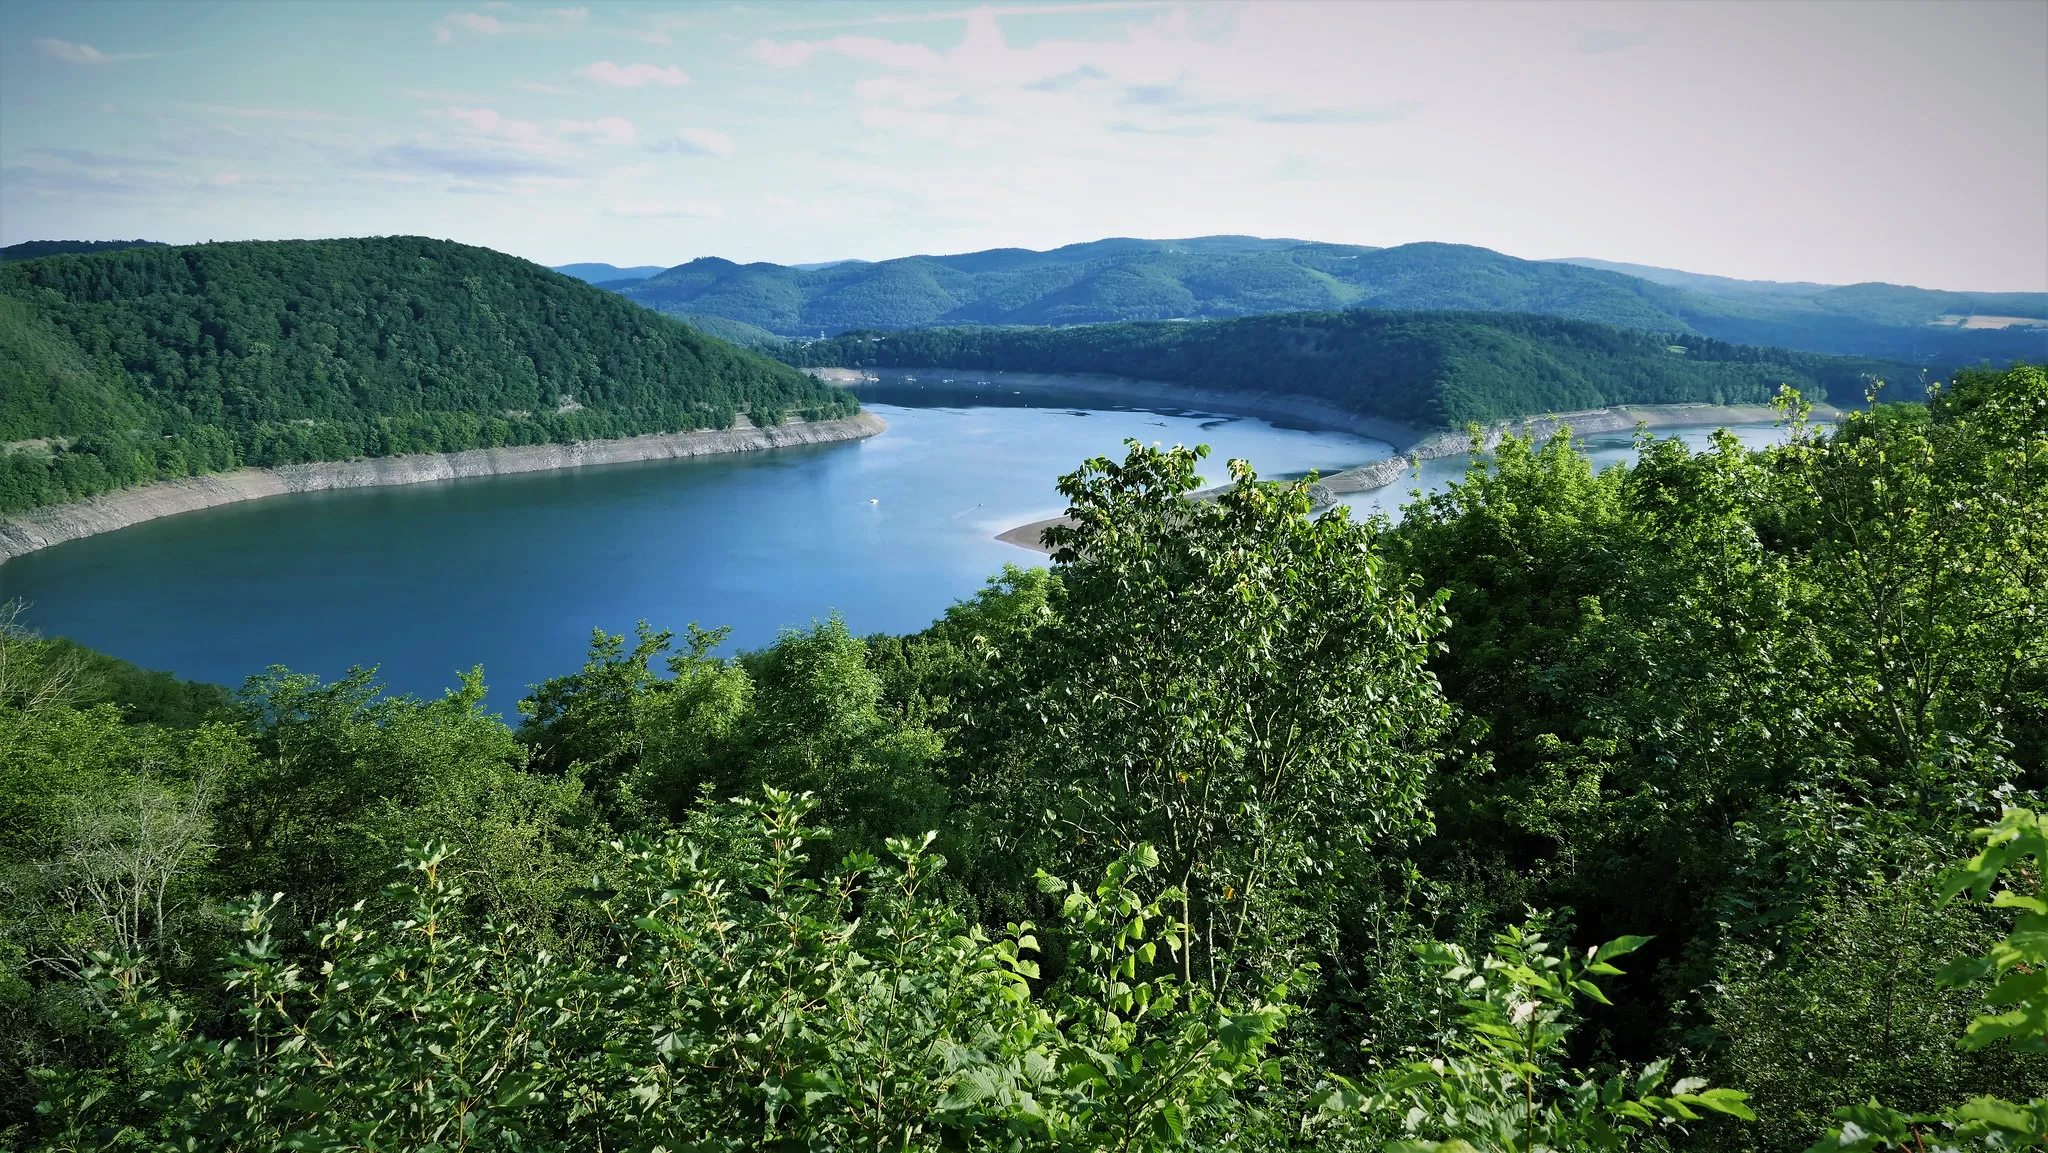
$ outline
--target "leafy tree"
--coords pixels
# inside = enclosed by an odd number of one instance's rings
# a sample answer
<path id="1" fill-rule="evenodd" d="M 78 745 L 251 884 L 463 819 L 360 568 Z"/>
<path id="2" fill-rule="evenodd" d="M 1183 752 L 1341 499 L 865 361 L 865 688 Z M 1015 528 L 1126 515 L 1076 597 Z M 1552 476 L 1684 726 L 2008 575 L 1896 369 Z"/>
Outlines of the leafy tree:
<path id="1" fill-rule="evenodd" d="M 2035 811 L 2009 808 L 1998 826 L 1977 830 L 1986 848 L 1965 864 L 1950 871 L 1941 884 L 1944 901 L 1966 893 L 1975 901 L 2020 911 L 2012 930 L 1986 955 L 1956 959 L 1935 977 L 1942 984 L 1962 988 L 1991 977 L 1995 982 L 1982 998 L 1986 1012 L 1971 1022 L 1959 1043 L 1970 1050 L 2006 1045 L 2021 1052 L 2048 1053 L 2048 823 Z M 1813 1146 L 1809 1153 L 1919 1149 L 2007 1149 L 2048 1147 L 2048 1095 L 2022 1104 L 1984 1095 L 1947 1109 L 1925 1113 L 1903 1113 L 1876 1103 L 1846 1106 L 1835 1112 L 1841 1125 Z M 2002 874 L 2019 883 L 1990 893 Z"/>
<path id="2" fill-rule="evenodd" d="M 292 893 L 291 913 L 308 923 L 333 915 L 376 887 L 380 855 L 395 855 L 409 843 L 432 839 L 464 848 L 463 865 L 478 912 L 520 917 L 537 930 L 555 929 L 564 893 L 585 877 L 591 817 L 578 780 L 526 772 L 527 752 L 496 717 L 485 712 L 481 669 L 464 675 L 460 687 L 435 700 L 384 696 L 366 669 L 330 684 L 275 668 L 245 685 L 242 696 L 255 717 L 248 729 L 256 747 L 247 771 L 227 783 L 217 815 L 226 889 Z"/>
<path id="3" fill-rule="evenodd" d="M 1544 918 L 1496 935 L 1491 953 L 1478 960 L 1456 945 L 1431 942 L 1423 952 L 1455 995 L 1460 1010 L 1439 1041 L 1440 1051 L 1361 1090 L 1340 1077 L 1319 1095 L 1321 1113 L 1341 1123 L 1396 1122 L 1400 1136 L 1385 1146 L 1392 1153 L 1536 1153 L 1541 1150 L 1669 1149 L 1684 1125 L 1713 1112 L 1753 1121 L 1740 1091 L 1706 1087 L 1703 1078 L 1682 1078 L 1661 1094 L 1669 1073 L 1669 1059 L 1602 1075 L 1564 1068 L 1561 1060 L 1580 999 L 1609 1003 L 1593 977 L 1621 975 L 1611 960 L 1641 948 L 1646 938 L 1624 936 L 1576 955 L 1558 947 Z"/>
<path id="4" fill-rule="evenodd" d="M 1244 462 L 1231 462 L 1236 484 L 1213 501 L 1189 501 L 1200 451 L 1132 445 L 1123 463 L 1099 458 L 1061 480 L 1074 524 L 1048 531 L 1061 581 L 1050 606 L 1055 617 L 999 663 L 986 694 L 1011 703 L 975 787 L 991 854 L 1094 868 L 1140 842 L 1154 843 L 1181 897 L 1194 944 L 1182 960 L 1183 977 L 1219 990 L 1294 967 L 1326 936 L 1335 907 L 1330 895 L 1362 852 L 1412 836 L 1425 819 L 1419 805 L 1445 708 L 1424 663 L 1443 625 L 1440 610 L 1379 560 L 1370 530 L 1334 513 L 1310 520 L 1307 484 L 1262 485 Z"/>
<path id="5" fill-rule="evenodd" d="M 1244 1110 L 1239 1091 L 1286 1015 L 1275 1002 L 1232 1010 L 1208 994 L 1141 973 L 1154 950 L 1183 943 L 1158 900 L 1140 894 L 1150 854 L 1138 849 L 1091 890 L 1069 889 L 1066 914 L 1079 952 L 1066 980 L 1036 997 L 1029 924 L 992 940 L 924 892 L 942 863 L 923 840 L 893 840 L 894 868 L 857 855 L 820 880 L 803 865 L 808 800 L 771 792 L 755 814 L 705 812 L 698 822 L 726 823 L 732 851 L 714 857 L 686 833 L 621 847 L 591 899 L 618 933 L 607 959 L 577 966 L 532 945 L 514 924 L 463 933 L 445 846 L 415 851 L 386 901 L 405 912 L 388 930 L 361 923 L 362 907 L 309 933 L 318 967 L 293 961 L 273 936 L 275 897 L 239 906 L 246 941 L 229 960 L 228 985 L 240 1001 L 241 1037 L 209 1038 L 155 992 L 146 968 L 106 954 L 92 979 L 114 1001 L 163 1082 L 147 1094 L 171 1147 L 512 1149 L 585 1145 L 634 1149 L 921 1148 L 1167 1150 L 1227 1133 Z M 157 1146 L 149 1130 L 98 1122 L 99 1098 L 59 1094 L 48 1105 L 65 1119 L 69 1144 Z"/>

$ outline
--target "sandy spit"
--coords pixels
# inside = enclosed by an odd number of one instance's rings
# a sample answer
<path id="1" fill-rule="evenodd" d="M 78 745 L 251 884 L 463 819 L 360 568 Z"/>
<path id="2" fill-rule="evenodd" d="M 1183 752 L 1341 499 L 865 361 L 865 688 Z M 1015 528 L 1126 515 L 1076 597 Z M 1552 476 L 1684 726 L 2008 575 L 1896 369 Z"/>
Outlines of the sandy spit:
<path id="1" fill-rule="evenodd" d="M 179 513 L 289 493 L 373 487 L 661 459 L 669 459 L 859 439 L 882 432 L 888 427 L 881 418 L 865 411 L 848 418 L 818 422 L 788 421 L 777 427 L 755 427 L 741 417 L 733 428 L 574 443 L 520 446 L 252 469 L 166 481 L 0 517 L 0 562 L 49 546 Z"/>

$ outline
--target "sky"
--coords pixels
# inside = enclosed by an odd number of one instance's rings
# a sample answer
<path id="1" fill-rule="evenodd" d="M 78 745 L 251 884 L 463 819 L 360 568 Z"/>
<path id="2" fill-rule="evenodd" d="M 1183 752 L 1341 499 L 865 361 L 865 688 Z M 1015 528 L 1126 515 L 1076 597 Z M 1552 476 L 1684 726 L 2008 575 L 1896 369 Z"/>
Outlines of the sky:
<path id="1" fill-rule="evenodd" d="M 144 238 L 175 242 L 423 233 L 491 247 L 539 261 L 671 265 L 704 255 L 791 263 L 1228 232 L 1381 246 L 1427 240 L 1476 244 L 1528 258 L 1587 256 L 1748 278 L 2016 291 L 2048 291 L 2048 0 L 1768 3 L 1060 2 L 983 6 L 842 0 L 813 4 L 211 3 L 7 0 L 0 35 L 0 240 Z"/>

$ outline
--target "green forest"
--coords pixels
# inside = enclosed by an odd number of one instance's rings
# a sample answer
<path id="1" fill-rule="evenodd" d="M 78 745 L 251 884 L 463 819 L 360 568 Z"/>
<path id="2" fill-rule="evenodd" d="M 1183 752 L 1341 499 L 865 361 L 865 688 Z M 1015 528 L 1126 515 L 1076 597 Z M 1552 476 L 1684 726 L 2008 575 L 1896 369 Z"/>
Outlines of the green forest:
<path id="1" fill-rule="evenodd" d="M 133 240 L 88 241 L 57 240 L 53 241 L 28 241 L 0 248 L 0 264 L 63 254 L 86 254 L 142 247 L 166 247 L 162 242 L 137 239 Z"/>
<path id="2" fill-rule="evenodd" d="M 44 256 L 0 268 L 0 513 L 81 497 L 136 483 L 236 468 L 729 427 L 740 413 L 759 423 L 846 416 L 858 409 L 853 396 L 559 273 L 489 250 L 419 237 L 226 243 Z"/>
<path id="3" fill-rule="evenodd" d="M 1548 412 L 1578 411 L 1614 404 L 1767 403 L 1784 384 L 1817 399 L 1857 404 L 1876 380 L 1914 381 L 1923 374 L 1904 364 L 1729 345 L 1705 338 L 1657 336 L 1596 323 L 1527 314 L 1354 310 L 1343 312 L 1295 313 L 1193 323 L 1132 323 L 1061 328 L 945 328 L 900 332 L 860 332 L 775 347 L 773 354 L 803 366 L 924 367 L 1111 375 L 1229 390 L 1266 391 L 1322 398 L 1350 410 L 1446 429 Z"/>
<path id="4" fill-rule="evenodd" d="M 1505 442 L 1451 487 L 1368 523 L 1311 510 L 1307 482 L 1264 483 L 1244 461 L 1218 500 L 1188 501 L 1204 449 L 1131 445 L 1061 478 L 1073 523 L 1048 531 L 1049 569 L 1006 569 L 919 634 L 858 637 L 830 616 L 735 655 L 703 621 L 593 637 L 587 663 L 531 689 L 511 722 L 484 711 L 482 669 L 432 700 L 384 694 L 370 669 L 331 683 L 272 667 L 231 693 L 148 673 L 12 626 L 0 631 L 0 1143 L 35 1150 L 1294 1150 L 1444 1153 L 2014 1150 L 2048 1139 L 2048 372 L 1966 371 L 1912 403 L 1878 403 L 1823 428 L 1787 393 L 1788 442 L 1768 449 L 1641 438 L 1636 464 L 1596 471 L 1567 436 Z"/>
<path id="5" fill-rule="evenodd" d="M 1830 285 L 1753 282 L 1602 262 L 1525 260 L 1471 245 L 1425 242 L 1384 248 L 1240 236 L 1210 236 L 1176 240 L 1113 238 L 1043 251 L 1010 249 L 797 267 L 707 257 L 605 287 L 679 318 L 718 317 L 784 337 L 817 337 L 857 329 L 906 329 L 961 325 L 1055 326 L 1153 320 L 1186 320 L 1356 308 L 1527 313 L 1599 322 L 1650 333 L 1676 333 L 1728 342 L 1900 360 L 1923 367 L 2041 359 L 2048 351 L 2048 294 L 1940 292 L 1889 284 Z M 1974 313 L 2039 319 L 2041 325 L 1965 330 L 1954 321 Z"/>

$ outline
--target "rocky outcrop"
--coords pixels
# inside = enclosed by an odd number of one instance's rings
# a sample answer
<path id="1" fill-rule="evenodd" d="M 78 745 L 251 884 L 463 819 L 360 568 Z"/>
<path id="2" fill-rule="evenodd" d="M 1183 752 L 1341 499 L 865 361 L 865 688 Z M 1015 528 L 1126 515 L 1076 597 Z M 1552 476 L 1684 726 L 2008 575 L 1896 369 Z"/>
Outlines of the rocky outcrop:
<path id="1" fill-rule="evenodd" d="M 297 465 L 184 478 L 19 513 L 0 520 L 0 562 L 52 545 L 114 530 L 156 518 L 242 501 L 291 493 L 384 486 L 650 460 L 679 458 L 858 439 L 884 431 L 887 424 L 871 413 L 861 412 L 850 418 L 813 422 L 792 420 L 778 426 L 756 427 L 741 417 L 733 428 L 564 444 L 535 445 Z"/>

